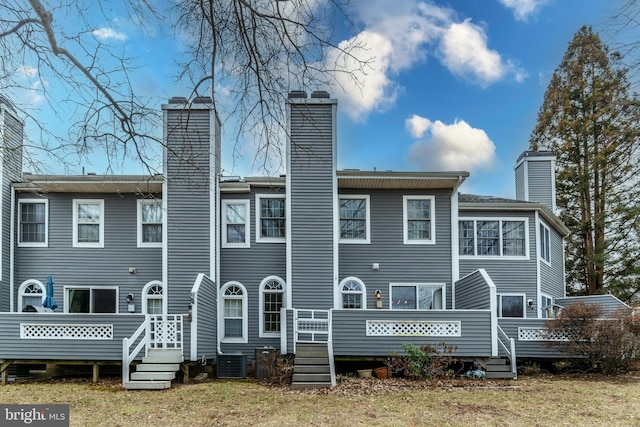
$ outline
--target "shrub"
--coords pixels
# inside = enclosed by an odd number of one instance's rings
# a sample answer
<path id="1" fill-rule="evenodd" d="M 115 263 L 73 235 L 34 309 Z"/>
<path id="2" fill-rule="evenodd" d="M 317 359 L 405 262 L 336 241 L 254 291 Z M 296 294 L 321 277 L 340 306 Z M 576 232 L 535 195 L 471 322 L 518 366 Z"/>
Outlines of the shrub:
<path id="1" fill-rule="evenodd" d="M 433 378 L 443 378 L 456 374 L 451 368 L 458 360 L 452 355 L 458 347 L 452 346 L 447 346 L 443 341 L 436 346 L 425 344 L 418 348 L 413 344 L 401 344 L 405 354 L 399 354 L 395 352 L 390 353 L 385 363 L 388 368 L 390 373 L 400 373 L 414 380 L 418 379 Z"/>
<path id="2" fill-rule="evenodd" d="M 628 372 L 634 365 L 640 356 L 640 323 L 628 309 L 621 309 L 611 314 L 605 315 L 601 305 L 578 302 L 564 308 L 558 317 L 548 321 L 549 345 L 557 347 L 570 355 L 581 359 L 571 359 L 574 365 L 608 375 L 613 375 Z"/>

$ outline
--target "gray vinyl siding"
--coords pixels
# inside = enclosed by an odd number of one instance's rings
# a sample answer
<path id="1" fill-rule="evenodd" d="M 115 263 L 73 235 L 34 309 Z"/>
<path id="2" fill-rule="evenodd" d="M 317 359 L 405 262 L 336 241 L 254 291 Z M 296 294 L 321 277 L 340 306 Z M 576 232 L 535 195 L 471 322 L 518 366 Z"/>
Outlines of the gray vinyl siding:
<path id="1" fill-rule="evenodd" d="M 541 292 L 554 298 L 559 298 L 565 296 L 564 273 L 564 267 L 563 241 L 562 237 L 556 230 L 545 223 L 550 231 L 550 265 L 543 261 L 540 261 Z"/>
<path id="2" fill-rule="evenodd" d="M 478 271 L 477 271 L 465 277 L 464 277 L 455 283 L 455 308 L 459 310 L 462 309 L 490 309 L 491 304 L 489 286 L 482 274 Z"/>
<path id="3" fill-rule="evenodd" d="M 375 307 L 375 297 L 374 292 L 377 288 L 382 291 L 383 308 L 389 309 L 390 283 L 429 283 L 446 284 L 446 307 L 451 308 L 451 287 L 452 269 L 451 246 L 451 190 L 434 190 L 427 193 L 393 190 L 379 190 L 371 191 L 340 189 L 340 195 L 355 194 L 370 194 L 371 235 L 369 244 L 340 243 L 339 248 L 339 281 L 350 276 L 358 277 L 366 286 L 367 308 Z M 435 195 L 435 244 L 404 244 L 403 199 L 407 195 Z M 376 271 L 372 269 L 372 263 L 379 263 L 380 268 Z"/>
<path id="4" fill-rule="evenodd" d="M 560 298 L 555 299 L 555 303 L 561 306 L 567 306 L 572 303 L 581 301 L 590 304 L 600 304 L 605 314 L 610 314 L 621 308 L 630 309 L 630 307 L 613 295 L 606 294 L 604 295 L 581 296 Z"/>
<path id="5" fill-rule="evenodd" d="M 509 218 L 528 218 L 528 228 L 529 257 L 523 260 L 497 256 L 493 259 L 474 257 L 460 258 L 460 276 L 463 277 L 481 268 L 485 269 L 497 288 L 497 293 L 526 293 L 525 304 L 527 299 L 532 299 L 534 303 L 534 309 L 526 308 L 526 317 L 537 317 L 537 252 L 535 247 L 537 231 L 534 213 L 508 212 L 461 211 L 459 216 L 461 220 L 469 218 L 474 219 L 484 218 L 494 220 Z"/>
<path id="6" fill-rule="evenodd" d="M 334 186 L 334 125 L 333 121 L 335 104 L 329 103 L 318 103 L 311 100 L 304 104 L 291 104 L 290 123 L 291 136 L 290 184 L 289 189 L 291 212 L 286 213 L 290 222 L 292 306 L 296 308 L 319 309 L 327 309 L 333 307 L 334 265 L 334 227 L 333 220 L 335 191 Z"/>
<path id="7" fill-rule="evenodd" d="M 491 356 L 490 319 L 490 312 L 486 310 L 437 310 L 429 311 L 407 310 L 332 310 L 332 331 L 333 347 L 335 356 L 387 356 L 391 351 L 402 352 L 402 344 L 412 343 L 417 346 L 425 344 L 430 344 L 435 346 L 444 341 L 447 346 L 457 346 L 453 355 L 463 357 L 467 356 L 486 357 Z M 461 337 L 386 336 L 366 336 L 366 320 L 447 321 L 461 321 Z"/>
<path id="8" fill-rule="evenodd" d="M 0 270 L 0 312 L 8 312 L 10 308 L 10 280 L 9 276 L 10 266 L 11 205 L 11 182 L 17 181 L 21 178 L 22 165 L 23 124 L 7 110 L 4 105 L 0 105 L 0 129 L 2 133 L 0 137 L 2 165 L 0 169 L 1 173 L 0 180 L 1 189 L 0 193 L 1 201 L 1 231 Z"/>
<path id="9" fill-rule="evenodd" d="M 215 189 L 210 187 L 211 169 L 210 159 L 212 147 L 211 120 L 215 117 L 209 109 L 199 109 L 194 106 L 189 110 L 182 110 L 180 105 L 176 109 L 166 110 L 166 127 L 167 147 L 165 151 L 165 167 L 167 214 L 167 278 L 169 313 L 185 313 L 189 303 L 190 291 L 199 273 L 210 275 L 212 226 L 210 211 L 212 207 L 211 201 L 215 196 Z"/>
<path id="10" fill-rule="evenodd" d="M 543 203 L 552 209 L 554 204 L 554 197 L 552 184 L 553 174 L 556 172 L 552 170 L 552 161 L 528 161 L 528 173 L 529 201 Z"/>
<path id="11" fill-rule="evenodd" d="M 238 194 L 222 193 L 222 200 L 250 200 L 250 222 L 247 226 L 250 234 L 250 248 L 220 248 L 220 287 L 224 286 L 227 282 L 234 281 L 241 283 L 247 290 L 248 314 L 248 343 L 221 343 L 222 352 L 241 352 L 253 358 L 255 347 L 271 346 L 280 348 L 280 338 L 260 338 L 259 333 L 260 309 L 259 305 L 260 297 L 260 284 L 267 276 L 277 276 L 286 282 L 286 247 L 285 243 L 256 242 L 256 194 L 280 194 L 285 197 L 284 189 L 267 187 L 252 187 L 251 193 L 242 193 Z M 222 310 L 222 295 L 220 295 L 220 309 Z M 223 321 L 221 312 L 220 322 Z"/>
<path id="12" fill-rule="evenodd" d="M 193 356 L 198 360 L 204 358 L 210 361 L 216 356 L 217 346 L 217 296 L 216 284 L 209 278 L 205 276 L 199 290 L 197 298 L 198 309 L 197 314 L 197 349 L 195 355 L 190 354 L 190 347 L 185 347 L 185 359 L 189 359 L 194 360 Z M 189 322 L 185 322 L 185 329 L 190 326 Z"/>
<path id="13" fill-rule="evenodd" d="M 516 200 L 527 200 L 526 196 L 526 192 L 525 173 L 526 163 L 522 161 L 515 169 L 515 184 Z"/>
<path id="14" fill-rule="evenodd" d="M 117 316 L 106 314 L 76 314 L 70 315 L 27 313 L 4 313 L 0 318 L 0 340 L 3 344 L 0 348 L 0 359 L 43 360 L 61 360 L 122 361 L 122 340 L 131 336 L 144 321 L 146 316 L 138 314 L 124 314 Z M 57 339 L 20 339 L 20 323 L 64 324 L 79 325 L 83 324 L 102 325 L 113 325 L 113 339 L 107 340 L 79 340 Z"/>
<path id="15" fill-rule="evenodd" d="M 48 193 L 49 224 L 48 247 L 16 247 L 15 258 L 15 294 L 17 303 L 19 285 L 32 278 L 46 284 L 46 275 L 52 275 L 55 281 L 54 294 L 59 307 L 56 311 L 63 312 L 64 286 L 118 286 L 118 307 L 120 313 L 127 313 L 126 294 L 133 293 L 137 312 L 141 311 L 142 288 L 151 280 L 162 280 L 161 247 L 137 247 L 137 200 L 142 197 L 134 194 Z M 97 199 L 104 200 L 104 248 L 73 247 L 73 199 Z M 18 193 L 17 198 L 35 198 L 31 193 Z M 136 274 L 129 274 L 129 267 L 136 268 Z M 18 207 L 16 202 L 16 217 Z"/>
<path id="16" fill-rule="evenodd" d="M 516 348 L 516 359 L 529 358 L 546 358 L 555 359 L 569 357 L 557 347 L 549 347 L 549 341 L 527 341 L 519 339 L 518 327 L 537 328 L 546 328 L 546 320 L 542 319 L 529 319 L 499 318 L 498 323 L 508 337 L 514 339 Z"/>

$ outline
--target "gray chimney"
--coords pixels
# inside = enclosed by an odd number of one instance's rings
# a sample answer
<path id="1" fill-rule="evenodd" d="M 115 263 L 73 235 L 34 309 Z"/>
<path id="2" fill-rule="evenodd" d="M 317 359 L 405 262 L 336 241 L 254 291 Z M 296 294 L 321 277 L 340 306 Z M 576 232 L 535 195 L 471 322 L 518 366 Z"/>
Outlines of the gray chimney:
<path id="1" fill-rule="evenodd" d="M 516 199 L 521 200 L 546 204 L 555 214 L 556 207 L 555 165 L 556 158 L 552 152 L 548 151 L 525 151 L 519 157 L 516 163 L 515 169 Z"/>

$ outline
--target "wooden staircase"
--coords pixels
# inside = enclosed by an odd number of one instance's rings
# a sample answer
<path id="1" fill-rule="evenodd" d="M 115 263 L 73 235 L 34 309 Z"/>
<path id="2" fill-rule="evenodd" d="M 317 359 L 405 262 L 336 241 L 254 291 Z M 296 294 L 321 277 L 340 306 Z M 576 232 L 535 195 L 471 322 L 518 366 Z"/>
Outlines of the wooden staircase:
<path id="1" fill-rule="evenodd" d="M 296 353 L 294 361 L 294 371 L 293 375 L 292 388 L 298 389 L 309 388 L 320 388 L 331 387 L 333 383 L 332 379 L 331 366 L 332 361 L 329 355 L 328 345 L 325 343 L 298 343 L 296 346 Z"/>
<path id="2" fill-rule="evenodd" d="M 143 357 L 142 362 L 136 366 L 136 371 L 130 374 L 130 379 L 124 381 L 124 386 L 126 390 L 151 390 L 166 389 L 171 387 L 172 380 L 175 379 L 176 372 L 180 370 L 180 365 L 183 361 L 183 358 L 181 349 L 149 349 L 146 357 Z"/>
<path id="3" fill-rule="evenodd" d="M 476 362 L 482 366 L 485 371 L 487 379 L 517 379 L 517 373 L 512 372 L 511 364 L 508 358 L 498 357 L 493 357 L 485 359 L 476 359 Z"/>

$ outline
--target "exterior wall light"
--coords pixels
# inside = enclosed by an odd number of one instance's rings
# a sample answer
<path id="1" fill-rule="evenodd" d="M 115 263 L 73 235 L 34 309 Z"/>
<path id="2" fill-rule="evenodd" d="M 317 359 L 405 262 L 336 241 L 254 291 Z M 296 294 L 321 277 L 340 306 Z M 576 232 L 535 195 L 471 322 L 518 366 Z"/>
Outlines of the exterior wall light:
<path id="1" fill-rule="evenodd" d="M 382 293 L 380 290 L 376 290 L 375 292 L 376 304 L 376 308 L 381 309 L 382 307 Z"/>

